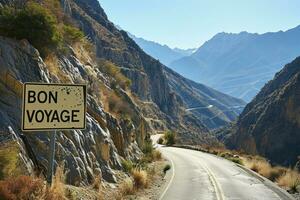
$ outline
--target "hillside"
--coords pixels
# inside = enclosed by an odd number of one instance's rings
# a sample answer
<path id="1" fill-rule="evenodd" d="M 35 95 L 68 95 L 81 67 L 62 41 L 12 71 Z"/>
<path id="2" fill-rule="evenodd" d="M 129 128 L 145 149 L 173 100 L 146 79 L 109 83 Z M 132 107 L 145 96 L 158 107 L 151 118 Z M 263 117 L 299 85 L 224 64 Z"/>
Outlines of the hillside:
<path id="1" fill-rule="evenodd" d="M 79 0 L 75 0 L 74 3 L 70 1 L 71 12 L 73 18 L 80 24 L 81 28 L 94 43 L 97 50 L 97 57 L 109 60 L 121 68 L 123 74 L 131 80 L 132 84 L 131 89 L 143 102 L 152 102 L 155 104 L 147 103 L 140 103 L 141 107 L 145 106 L 144 110 L 149 111 L 144 113 L 148 119 L 155 123 L 154 127 L 158 126 L 157 122 L 161 121 L 165 121 L 167 127 L 172 128 L 176 127 L 186 133 L 191 131 L 184 128 L 186 123 L 190 124 L 189 120 L 194 121 L 198 124 L 193 127 L 198 132 L 207 132 L 199 130 L 199 121 L 198 116 L 193 115 L 189 115 L 188 119 L 181 116 L 187 116 L 185 110 L 190 107 L 184 103 L 186 99 L 194 98 L 190 92 L 188 96 L 180 96 L 179 92 L 172 86 L 167 78 L 169 73 L 173 73 L 169 69 L 145 53 L 124 31 L 120 31 L 110 22 L 100 6 L 101 5 L 91 7 L 89 2 Z M 223 116 L 220 114 L 212 119 L 215 125 L 211 126 L 211 122 L 205 123 L 200 122 L 204 127 L 215 128 L 224 125 L 224 121 L 228 121 L 238 115 L 225 112 Z M 243 106 L 243 102 L 236 99 L 229 105 Z M 208 105 L 199 99 L 193 104 L 196 106 Z M 213 111 L 208 111 L 212 117 L 216 111 L 221 112 L 219 106 L 215 106 L 217 110 Z M 196 95 L 208 92 L 206 91 L 197 90 Z M 97 0 L 89 0 L 95 4 Z M 87 13 L 88 16 L 83 15 L 80 13 Z M 159 108 L 160 112 L 157 112 L 157 107 Z M 232 110 L 230 107 L 225 110 Z"/>
<path id="2" fill-rule="evenodd" d="M 141 150 L 149 141 L 150 134 L 170 130 L 176 132 L 179 142 L 213 145 L 220 145 L 215 138 L 209 133 L 209 129 L 219 127 L 228 123 L 235 118 L 240 110 L 235 107 L 244 107 L 243 101 L 223 94 L 207 87 L 185 79 L 145 53 L 124 31 L 119 31 L 108 19 L 104 11 L 97 0 L 73 0 L 53 1 L 45 0 L 24 4 L 24 1 L 0 0 L 1 6 L 13 4 L 14 8 L 4 7 L 5 12 L 0 11 L 0 53 L 0 142 L 2 146 L 10 145 L 15 147 L 15 158 L 19 164 L 12 164 L 11 170 L 17 170 L 21 168 L 27 174 L 46 174 L 47 170 L 49 139 L 47 134 L 39 132 L 31 133 L 22 133 L 21 128 L 22 84 L 26 82 L 78 83 L 87 85 L 88 90 L 87 113 L 87 130 L 58 131 L 55 158 L 55 167 L 63 165 L 66 170 L 66 183 L 78 186 L 91 184 L 99 175 L 104 181 L 113 183 L 118 181 L 115 171 L 123 168 L 121 161 L 125 159 L 136 160 L 143 154 Z M 189 110 L 191 107 L 208 107 L 205 109 Z"/>
<path id="3" fill-rule="evenodd" d="M 274 163 L 280 164 L 288 166 L 293 166 L 297 160 L 297 158 L 300 154 L 300 120 L 300 103 L 300 59 L 298 56 L 294 61 L 287 65 L 279 72 L 275 75 L 274 79 L 267 83 L 254 99 L 248 104 L 242 114 L 240 115 L 236 124 L 224 131 L 219 131 L 224 134 L 221 138 L 229 148 L 240 149 L 252 154 L 259 154 L 269 159 Z"/>
<path id="4" fill-rule="evenodd" d="M 163 64 L 167 66 L 171 64 L 174 61 L 190 55 L 196 50 L 194 49 L 187 49 L 187 50 L 176 48 L 173 49 L 166 45 L 162 45 L 156 42 L 151 41 L 143 39 L 144 38 L 136 37 L 135 35 L 128 33 L 128 34 L 145 52 L 154 58 L 158 60 Z"/>
<path id="5" fill-rule="evenodd" d="M 173 70 L 190 79 L 207 85 L 227 94 L 240 98 L 248 102 L 256 95 L 266 82 L 272 79 L 276 72 L 280 70 L 282 66 L 296 58 L 300 53 L 300 26 L 284 32 L 282 31 L 271 33 L 259 34 L 255 34 L 244 32 L 238 34 L 226 33 L 220 33 L 216 35 L 211 39 L 203 44 L 195 53 L 190 56 L 182 58 L 169 65 Z"/>

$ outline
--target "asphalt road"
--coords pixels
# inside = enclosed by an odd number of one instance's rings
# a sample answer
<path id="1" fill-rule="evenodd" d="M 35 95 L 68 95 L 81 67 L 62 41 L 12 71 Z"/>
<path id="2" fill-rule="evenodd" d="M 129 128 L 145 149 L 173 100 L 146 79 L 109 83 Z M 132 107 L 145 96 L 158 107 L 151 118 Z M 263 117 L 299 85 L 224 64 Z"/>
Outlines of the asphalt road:
<path id="1" fill-rule="evenodd" d="M 209 154 L 197 151 L 171 147 L 158 147 L 162 154 L 172 163 L 172 170 L 168 171 L 169 181 L 170 180 L 163 190 L 159 200 L 280 200 L 292 199 L 294 198 L 271 182 L 249 171 L 238 166 L 234 163 L 219 157 Z"/>

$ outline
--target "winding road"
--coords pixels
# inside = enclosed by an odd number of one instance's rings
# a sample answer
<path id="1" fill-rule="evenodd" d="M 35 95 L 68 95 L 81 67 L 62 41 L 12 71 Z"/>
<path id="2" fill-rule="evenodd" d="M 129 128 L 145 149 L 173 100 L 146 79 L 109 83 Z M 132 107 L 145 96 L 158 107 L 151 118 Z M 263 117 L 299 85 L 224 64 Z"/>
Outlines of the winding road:
<path id="1" fill-rule="evenodd" d="M 179 148 L 158 146 L 159 149 L 166 158 L 170 161 L 172 166 L 170 171 L 168 172 L 169 180 L 168 184 L 164 187 L 160 196 L 159 200 L 281 200 L 289 200 L 294 198 L 286 192 L 275 185 L 275 184 L 251 171 L 243 168 L 225 159 L 209 154 L 197 151 Z"/>

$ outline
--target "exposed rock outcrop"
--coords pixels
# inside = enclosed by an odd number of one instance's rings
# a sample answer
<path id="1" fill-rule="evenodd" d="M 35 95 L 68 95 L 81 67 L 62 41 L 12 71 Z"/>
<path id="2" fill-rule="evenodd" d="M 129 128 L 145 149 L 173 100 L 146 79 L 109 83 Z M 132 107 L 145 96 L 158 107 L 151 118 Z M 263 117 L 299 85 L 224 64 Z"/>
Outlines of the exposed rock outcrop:
<path id="1" fill-rule="evenodd" d="M 88 104 L 87 125 L 86 130 L 62 131 L 58 132 L 56 145 L 57 145 L 55 161 L 55 165 L 64 165 L 67 170 L 67 182 L 75 185 L 79 185 L 91 183 L 96 175 L 102 175 L 105 181 L 113 182 L 117 181 L 114 175 L 113 169 L 121 169 L 120 160 L 122 156 L 129 159 L 135 159 L 141 154 L 136 139 L 137 137 L 141 145 L 147 131 L 135 128 L 139 123 L 138 119 L 134 122 L 124 120 L 120 121 L 104 111 L 91 94 L 88 95 Z M 1 141 L 4 142 L 4 139 L 19 141 L 23 159 L 26 165 L 29 173 L 33 173 L 33 169 L 37 167 L 45 173 L 47 169 L 48 155 L 49 133 L 24 133 L 20 131 L 21 119 L 21 104 L 22 82 L 39 82 L 62 81 L 54 74 L 49 72 L 48 68 L 39 55 L 38 51 L 31 46 L 26 40 L 20 41 L 15 41 L 11 39 L 0 38 L 0 70 L 1 74 L 0 89 L 0 117 L 1 115 L 0 125 Z M 84 80 L 87 75 L 87 66 L 81 63 L 75 54 L 71 53 L 68 57 L 61 57 L 58 62 L 61 70 L 69 77 L 72 82 L 78 82 Z M 137 115 L 142 121 L 142 116 L 137 113 Z M 140 132 L 145 134 L 140 137 Z"/>
<path id="2" fill-rule="evenodd" d="M 263 88 L 253 101 L 248 104 L 235 125 L 225 132 L 225 137 L 223 138 L 229 148 L 241 149 L 253 154 L 257 153 L 262 155 L 269 159 L 274 163 L 286 165 L 293 165 L 297 162 L 297 158 L 300 154 L 300 71 L 300 59 L 299 57 L 292 62 L 284 67 L 280 72 L 275 75 L 274 79 L 267 84 Z"/>

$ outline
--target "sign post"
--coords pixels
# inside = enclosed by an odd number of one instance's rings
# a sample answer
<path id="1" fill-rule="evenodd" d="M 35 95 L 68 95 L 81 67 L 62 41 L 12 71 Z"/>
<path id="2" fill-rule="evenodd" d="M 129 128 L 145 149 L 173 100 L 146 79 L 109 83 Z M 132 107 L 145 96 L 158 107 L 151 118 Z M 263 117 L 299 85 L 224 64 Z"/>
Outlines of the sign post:
<path id="1" fill-rule="evenodd" d="M 23 87 L 22 131 L 32 132 L 35 131 L 54 131 L 53 133 L 49 132 L 50 140 L 50 148 L 48 164 L 47 181 L 51 186 L 52 180 L 54 168 L 55 146 L 56 130 L 64 130 L 85 129 L 86 123 L 86 85 L 57 84 L 35 83 L 25 83 Z"/>
<path id="2" fill-rule="evenodd" d="M 52 183 L 54 167 L 55 150 L 56 131 L 53 131 L 55 132 L 51 134 L 51 132 L 49 133 L 50 135 L 50 148 L 49 159 L 48 166 L 47 181 L 50 186 Z"/>

